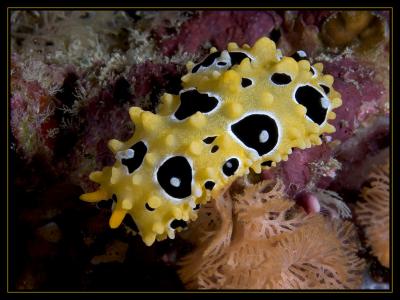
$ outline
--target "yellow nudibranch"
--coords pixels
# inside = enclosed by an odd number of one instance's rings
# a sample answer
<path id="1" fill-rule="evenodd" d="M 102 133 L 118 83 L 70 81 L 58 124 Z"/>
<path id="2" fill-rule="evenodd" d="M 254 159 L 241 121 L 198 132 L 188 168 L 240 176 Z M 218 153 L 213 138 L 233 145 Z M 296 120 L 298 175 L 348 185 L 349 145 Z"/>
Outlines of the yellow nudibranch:
<path id="1" fill-rule="evenodd" d="M 115 165 L 90 173 L 90 179 L 101 185 L 97 191 L 81 195 L 81 199 L 92 203 L 117 197 L 109 223 L 111 228 L 119 227 L 127 213 L 132 217 L 145 244 L 149 246 L 157 239 L 174 238 L 175 232 L 197 217 L 196 209 L 217 195 L 238 177 L 249 173 L 249 167 L 257 173 L 274 166 L 282 160 L 287 160 L 293 148 L 304 149 L 321 143 L 321 134 L 334 132 L 335 128 L 327 121 L 336 117 L 332 110 L 342 105 L 341 96 L 332 88 L 333 76 L 322 74 L 323 65 L 318 63 L 311 66 L 304 51 L 298 51 L 291 57 L 283 57 L 272 40 L 262 36 L 252 47 L 246 44 L 240 47 L 235 43 L 229 43 L 227 49 L 222 51 L 212 48 L 209 55 L 199 64 L 187 63 L 188 73 L 182 77 L 182 89 L 178 95 L 164 93 L 156 114 L 133 106 L 128 111 L 135 126 L 134 135 L 127 141 L 110 140 L 108 146 L 115 156 Z"/>

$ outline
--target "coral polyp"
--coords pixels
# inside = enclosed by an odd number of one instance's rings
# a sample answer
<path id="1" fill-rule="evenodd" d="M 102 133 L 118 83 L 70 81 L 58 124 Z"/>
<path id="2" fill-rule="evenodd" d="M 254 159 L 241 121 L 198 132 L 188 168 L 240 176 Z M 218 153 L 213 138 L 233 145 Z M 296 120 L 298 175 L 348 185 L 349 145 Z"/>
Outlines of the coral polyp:
<path id="1" fill-rule="evenodd" d="M 389 208 L 390 204 L 389 171 L 389 163 L 387 162 L 374 168 L 369 177 L 370 187 L 364 187 L 361 192 L 362 201 L 357 204 L 356 208 L 357 220 L 364 229 L 368 245 L 372 248 L 372 252 L 378 259 L 381 264 L 387 268 L 390 266 L 390 253 Z"/>
<path id="2" fill-rule="evenodd" d="M 186 287 L 190 289 L 355 289 L 360 287 L 365 263 L 357 254 L 361 246 L 357 236 L 356 228 L 350 221 L 332 220 L 316 213 L 308 214 L 284 193 L 285 187 L 281 182 L 264 181 L 255 185 L 247 185 L 240 194 L 231 189 L 205 206 L 205 213 L 201 212 L 196 225 L 189 229 L 186 235 L 196 246 L 193 251 L 181 259 L 179 274 Z"/>
<path id="3" fill-rule="evenodd" d="M 311 65 L 304 51 L 299 51 L 292 57 L 284 57 L 271 39 L 262 37 L 252 46 L 230 43 L 227 50 L 219 51 L 213 47 L 209 55 L 198 64 L 187 63 L 188 73 L 182 77 L 182 89 L 178 95 L 164 94 L 156 114 L 132 106 L 128 112 L 135 127 L 134 135 L 126 141 L 110 140 L 108 146 L 115 156 L 115 165 L 90 173 L 90 179 L 100 185 L 99 190 L 80 196 L 83 201 L 96 202 L 116 196 L 117 200 L 109 223 L 112 228 L 118 227 L 128 213 L 133 218 L 146 245 L 152 245 L 156 239 L 174 238 L 176 230 L 189 221 L 196 219 L 198 206 L 216 197 L 238 177 L 249 173 L 250 167 L 257 173 L 274 166 L 282 160 L 287 160 L 293 148 L 305 149 L 322 143 L 320 135 L 334 132 L 335 128 L 328 121 L 335 118 L 333 110 L 342 104 L 340 94 L 332 88 L 333 76 L 322 74 L 323 66 L 319 63 Z"/>

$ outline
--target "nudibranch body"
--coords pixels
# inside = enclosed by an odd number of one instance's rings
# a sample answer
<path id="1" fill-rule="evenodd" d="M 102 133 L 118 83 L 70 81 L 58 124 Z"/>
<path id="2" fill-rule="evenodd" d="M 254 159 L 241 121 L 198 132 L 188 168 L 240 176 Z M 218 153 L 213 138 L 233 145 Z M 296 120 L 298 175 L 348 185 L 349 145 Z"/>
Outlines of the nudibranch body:
<path id="1" fill-rule="evenodd" d="M 115 165 L 90 173 L 90 179 L 100 185 L 98 190 L 81 196 L 82 200 L 93 202 L 108 199 L 115 195 L 117 200 L 110 219 L 110 225 L 113 229 L 119 226 L 127 214 L 131 215 L 146 245 L 151 245 L 157 239 L 174 238 L 176 229 L 183 227 L 188 221 L 196 219 L 198 208 L 212 197 L 217 197 L 222 190 L 238 177 L 249 173 L 249 167 L 258 173 L 263 169 L 275 166 L 279 161 L 287 159 L 293 148 L 297 147 L 302 149 L 321 144 L 320 134 L 334 132 L 335 128 L 327 120 L 336 118 L 333 110 L 341 105 L 340 94 L 332 88 L 333 76 L 322 74 L 322 64 L 310 65 L 303 50 L 290 57 L 283 57 L 273 41 L 263 36 L 252 47 L 245 45 L 241 48 L 235 43 L 228 44 L 228 49 L 220 52 L 212 48 L 208 57 L 199 64 L 187 63 L 188 73 L 182 77 L 182 89 L 178 95 L 164 94 L 156 114 L 132 106 L 128 112 L 136 128 L 133 135 L 128 141 L 109 140 L 109 147 L 116 157 Z"/>

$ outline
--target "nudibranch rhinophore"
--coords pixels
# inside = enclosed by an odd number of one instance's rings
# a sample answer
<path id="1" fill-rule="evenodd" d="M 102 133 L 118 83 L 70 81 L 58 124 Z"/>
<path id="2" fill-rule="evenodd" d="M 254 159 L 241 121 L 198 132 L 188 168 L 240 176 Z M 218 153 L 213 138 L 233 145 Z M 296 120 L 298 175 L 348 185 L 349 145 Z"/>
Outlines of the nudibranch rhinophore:
<path id="1" fill-rule="evenodd" d="M 176 230 L 185 226 L 189 220 L 195 220 L 200 205 L 219 195 L 221 191 L 238 177 L 249 173 L 249 167 L 257 173 L 274 166 L 282 160 L 287 160 L 293 148 L 303 149 L 322 143 L 321 134 L 334 132 L 335 128 L 327 121 L 336 117 L 332 110 L 342 105 L 340 94 L 332 88 L 333 77 L 322 73 L 323 66 L 319 62 L 311 66 L 304 51 L 298 51 L 291 57 L 284 57 L 272 40 L 262 36 L 252 47 L 246 44 L 240 47 L 235 43 L 229 43 L 227 49 L 222 51 L 212 48 L 209 55 L 199 64 L 187 63 L 188 73 L 182 77 L 182 90 L 176 95 L 164 93 L 156 114 L 133 106 L 128 111 L 135 126 L 134 135 L 127 141 L 110 140 L 108 146 L 115 156 L 115 165 L 90 173 L 90 179 L 100 185 L 98 191 L 81 195 L 82 200 L 93 202 L 113 198 L 117 199 L 109 223 L 111 228 L 119 227 L 127 213 L 132 217 L 145 244 L 152 245 L 156 239 L 174 238 Z"/>

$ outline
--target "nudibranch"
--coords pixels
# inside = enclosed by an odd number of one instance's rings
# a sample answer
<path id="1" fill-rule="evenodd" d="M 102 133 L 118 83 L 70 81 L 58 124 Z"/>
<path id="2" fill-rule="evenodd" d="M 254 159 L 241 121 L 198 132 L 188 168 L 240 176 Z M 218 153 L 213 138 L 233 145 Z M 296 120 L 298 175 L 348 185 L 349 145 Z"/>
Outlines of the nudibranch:
<path id="1" fill-rule="evenodd" d="M 119 227 L 127 213 L 132 217 L 145 244 L 149 246 L 156 240 L 175 237 L 175 232 L 197 217 L 197 209 L 212 198 L 217 196 L 238 177 L 249 173 L 250 167 L 257 173 L 274 166 L 281 161 L 287 159 L 293 148 L 303 149 L 322 143 L 321 134 L 334 132 L 335 128 L 327 121 L 336 118 L 333 110 L 341 105 L 341 95 L 332 88 L 333 77 L 322 73 L 323 67 L 320 62 L 311 66 L 304 51 L 299 51 L 290 57 L 284 57 L 272 40 L 262 36 L 252 47 L 246 44 L 240 47 L 235 43 L 229 43 L 227 49 L 222 51 L 212 48 L 209 55 L 198 64 L 187 63 L 188 73 L 182 77 L 182 90 L 176 95 L 164 93 L 156 114 L 133 106 L 128 111 L 135 128 L 133 136 L 125 142 L 114 139 L 109 141 L 108 146 L 115 156 L 115 165 L 90 173 L 90 179 L 100 185 L 97 191 L 81 195 L 81 199 L 90 202 L 116 198 L 109 224 L 111 228 Z"/>

